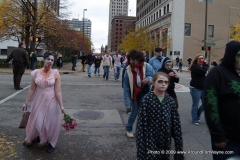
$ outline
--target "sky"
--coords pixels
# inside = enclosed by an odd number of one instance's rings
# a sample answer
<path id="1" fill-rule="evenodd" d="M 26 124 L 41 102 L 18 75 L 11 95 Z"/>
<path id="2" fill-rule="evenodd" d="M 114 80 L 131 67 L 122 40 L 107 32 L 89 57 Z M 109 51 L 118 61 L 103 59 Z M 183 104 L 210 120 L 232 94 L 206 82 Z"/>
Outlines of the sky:
<path id="1" fill-rule="evenodd" d="M 108 36 L 109 6 L 110 0 L 68 0 L 68 3 L 71 4 L 68 10 L 71 14 L 71 16 L 67 19 L 79 18 L 77 19 L 82 20 L 83 16 L 83 10 L 87 8 L 87 11 L 85 11 L 84 17 L 91 20 L 92 24 L 92 31 L 91 40 L 93 44 L 95 51 L 99 53 L 102 45 L 105 47 L 106 44 L 107 46 Z M 136 0 L 129 0 L 129 9 L 128 16 L 136 16 Z"/>

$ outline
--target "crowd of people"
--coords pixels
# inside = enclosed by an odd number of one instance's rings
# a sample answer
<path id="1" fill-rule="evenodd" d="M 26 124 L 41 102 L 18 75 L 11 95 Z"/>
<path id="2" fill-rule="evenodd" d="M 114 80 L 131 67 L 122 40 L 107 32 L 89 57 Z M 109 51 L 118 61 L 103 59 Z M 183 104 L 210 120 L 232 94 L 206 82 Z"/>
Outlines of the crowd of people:
<path id="1" fill-rule="evenodd" d="M 92 73 L 92 64 L 95 68 L 94 72 L 95 76 L 100 76 L 100 67 L 102 66 L 104 71 L 103 76 L 104 80 L 109 80 L 109 69 L 114 67 L 114 81 L 118 81 L 120 77 L 121 69 L 123 69 L 122 76 L 122 82 L 124 101 L 126 110 L 129 115 L 125 128 L 127 137 L 134 138 L 133 125 L 137 118 L 136 129 L 137 159 L 169 159 L 170 155 L 166 153 L 156 154 L 151 154 L 152 151 L 171 150 L 172 138 L 174 141 L 175 151 L 183 151 L 183 142 L 181 128 L 180 117 L 178 113 L 179 104 L 175 90 L 174 92 L 175 84 L 179 82 L 179 76 L 173 69 L 173 61 L 168 57 L 163 56 L 163 50 L 158 47 L 155 50 L 155 56 L 149 59 L 145 51 L 132 50 L 125 56 L 118 51 L 112 56 L 108 53 L 95 56 L 91 53 L 82 55 L 81 62 L 83 66 L 81 71 L 85 72 L 85 64 L 87 64 L 87 74 L 91 79 Z M 210 66 L 206 64 L 205 57 L 200 54 L 192 58 L 188 58 L 188 66 L 191 76 L 189 87 L 192 100 L 191 113 L 192 124 L 197 126 L 201 124 L 200 116 L 205 110 L 205 117 L 211 135 L 212 149 L 216 151 L 234 151 L 234 155 L 226 154 L 213 155 L 213 160 L 221 160 L 240 155 L 240 93 L 239 89 L 240 81 L 240 42 L 232 41 L 226 45 L 225 53 L 220 65 L 214 61 Z M 26 129 L 26 138 L 23 143 L 25 146 L 29 146 L 36 142 L 38 147 L 42 147 L 47 145 L 47 152 L 52 152 L 56 145 L 60 129 L 60 113 L 65 113 L 62 100 L 61 85 L 60 75 L 57 69 L 51 69 L 56 57 L 52 52 L 49 51 L 44 54 L 44 66 L 40 69 L 35 69 L 35 53 L 31 53 L 31 57 L 33 61 L 31 67 L 32 70 L 31 75 L 32 76 L 31 85 L 25 102 L 22 107 L 22 110 L 26 110 L 29 102 L 32 98 L 31 112 Z M 24 48 L 24 44 L 20 43 L 18 48 L 12 52 L 5 62 L 9 62 L 13 58 L 14 87 L 17 91 L 21 89 L 20 82 L 26 66 L 29 67 L 27 59 L 27 54 Z M 178 71 L 182 72 L 182 60 L 177 55 L 175 67 L 179 67 Z M 73 71 L 75 71 L 77 54 L 72 55 Z M 175 154 L 174 159 L 179 160 L 184 159 L 184 154 Z M 61 69 L 62 57 L 61 55 L 56 59 L 60 59 L 57 66 Z M 201 99 L 201 106 L 198 105 Z"/>

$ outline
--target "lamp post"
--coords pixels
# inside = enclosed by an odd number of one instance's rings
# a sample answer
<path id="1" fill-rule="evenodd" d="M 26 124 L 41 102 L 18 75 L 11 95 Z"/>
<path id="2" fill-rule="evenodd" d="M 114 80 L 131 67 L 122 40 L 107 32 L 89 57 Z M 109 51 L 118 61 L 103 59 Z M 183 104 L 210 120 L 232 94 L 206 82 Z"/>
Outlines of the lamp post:
<path id="1" fill-rule="evenodd" d="M 87 9 L 84 9 L 83 12 L 83 50 L 84 48 L 85 44 L 84 46 L 84 42 L 85 32 L 84 34 L 85 30 L 84 25 L 84 21 L 85 11 L 87 11 Z"/>

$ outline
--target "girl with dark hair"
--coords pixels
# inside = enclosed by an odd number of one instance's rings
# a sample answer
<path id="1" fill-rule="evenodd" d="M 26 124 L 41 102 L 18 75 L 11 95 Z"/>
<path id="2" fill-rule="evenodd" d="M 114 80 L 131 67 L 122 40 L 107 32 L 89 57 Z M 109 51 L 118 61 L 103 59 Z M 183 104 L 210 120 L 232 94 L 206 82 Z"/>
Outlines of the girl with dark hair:
<path id="1" fill-rule="evenodd" d="M 55 54 L 49 51 L 43 55 L 44 60 L 44 64 L 43 68 L 32 71 L 31 74 L 32 77 L 31 84 L 26 100 L 22 107 L 22 110 L 27 110 L 27 105 L 32 98 L 33 97 L 30 110 L 30 114 L 28 122 L 26 128 L 26 138 L 23 143 L 26 146 L 30 146 L 35 139 L 38 147 L 43 147 L 47 145 L 47 152 L 49 153 L 53 151 L 55 147 L 57 142 L 60 129 L 60 123 L 61 117 L 60 112 L 65 113 L 62 100 L 61 83 L 60 75 L 57 69 L 51 69 L 54 62 L 54 58 Z"/>
<path id="2" fill-rule="evenodd" d="M 149 87 L 152 80 L 152 77 L 155 72 L 153 68 L 149 64 L 144 62 L 144 57 L 142 52 L 135 50 L 131 50 L 127 56 L 128 61 L 128 65 L 124 74 L 123 82 L 124 96 L 124 100 L 127 110 L 131 108 L 131 113 L 130 113 L 126 127 L 127 136 L 131 138 L 134 137 L 132 130 L 133 129 L 133 125 L 138 113 L 138 104 L 143 94 L 141 93 L 143 89 L 147 88 L 149 91 Z M 141 94 L 141 97 L 138 95 Z"/>

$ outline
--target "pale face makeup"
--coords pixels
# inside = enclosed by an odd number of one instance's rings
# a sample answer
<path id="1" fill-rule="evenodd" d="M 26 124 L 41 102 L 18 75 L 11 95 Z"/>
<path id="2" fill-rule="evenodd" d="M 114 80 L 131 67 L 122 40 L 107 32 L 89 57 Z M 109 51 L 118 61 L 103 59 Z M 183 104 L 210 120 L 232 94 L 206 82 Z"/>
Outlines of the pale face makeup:
<path id="1" fill-rule="evenodd" d="M 199 56 L 197 59 L 197 64 L 201 66 L 202 66 L 205 60 L 205 59 L 203 56 Z"/>
<path id="2" fill-rule="evenodd" d="M 236 56 L 235 59 L 235 69 L 239 71 L 240 69 L 240 51 L 239 51 Z"/>
<path id="3" fill-rule="evenodd" d="M 51 55 L 47 57 L 44 61 L 44 66 L 49 68 L 50 67 L 53 65 L 54 61 L 54 57 Z"/>
<path id="4" fill-rule="evenodd" d="M 158 92 L 162 92 L 166 90 L 168 86 L 168 84 L 169 82 L 167 77 L 163 76 L 160 75 L 157 79 L 153 84 L 154 86 L 154 90 Z"/>
<path id="5" fill-rule="evenodd" d="M 168 70 L 172 69 L 173 64 L 171 63 L 173 62 L 168 62 L 164 64 L 165 69 Z"/>

